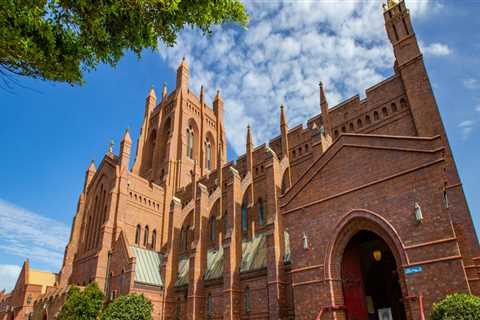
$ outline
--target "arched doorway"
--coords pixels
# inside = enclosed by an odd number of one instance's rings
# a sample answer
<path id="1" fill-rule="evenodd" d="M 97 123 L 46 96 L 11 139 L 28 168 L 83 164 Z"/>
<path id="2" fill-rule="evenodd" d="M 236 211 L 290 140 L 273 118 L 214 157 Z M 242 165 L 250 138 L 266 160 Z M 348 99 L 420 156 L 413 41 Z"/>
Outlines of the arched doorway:
<path id="1" fill-rule="evenodd" d="M 341 271 L 342 282 L 344 298 L 348 320 L 406 320 L 399 278 L 397 264 L 394 256 L 391 250 L 385 241 L 376 234 L 370 231 L 360 231 L 353 236 L 348 243 L 344 251 L 342 260 Z"/>

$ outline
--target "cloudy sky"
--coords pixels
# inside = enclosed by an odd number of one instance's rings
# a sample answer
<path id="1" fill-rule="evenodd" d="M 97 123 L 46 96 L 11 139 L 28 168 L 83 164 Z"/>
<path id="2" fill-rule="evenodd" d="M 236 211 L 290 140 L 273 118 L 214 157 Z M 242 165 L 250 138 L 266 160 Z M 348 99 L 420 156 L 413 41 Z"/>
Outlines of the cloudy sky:
<path id="1" fill-rule="evenodd" d="M 186 56 L 190 65 L 191 89 L 198 92 L 203 83 L 210 100 L 217 89 L 221 89 L 225 101 L 229 159 L 233 159 L 244 150 L 245 126 L 252 124 L 255 142 L 259 144 L 278 134 L 278 108 L 281 103 L 285 103 L 290 127 L 302 123 L 319 112 L 318 81 L 324 81 L 331 106 L 356 94 L 364 95 L 365 89 L 392 74 L 393 54 L 384 30 L 381 1 L 371 0 L 349 0 L 338 2 L 331 0 L 299 1 L 247 1 L 251 22 L 247 30 L 230 25 L 217 28 L 209 39 L 191 28 L 182 32 L 174 49 L 162 47 L 158 52 L 146 52 L 140 61 L 129 53 L 115 69 L 103 65 L 86 77 L 86 85 L 78 87 L 21 79 L 21 85 L 8 92 L 0 89 L 0 138 L 2 150 L 0 161 L 0 287 L 11 289 L 23 260 L 28 256 L 34 267 L 58 272 L 85 171 L 91 159 L 100 160 L 112 138 L 118 141 L 123 131 L 128 126 L 136 136 L 143 115 L 144 99 L 150 86 L 160 89 L 164 80 L 170 89 L 174 87 L 175 70 L 182 56 Z M 480 203 L 474 193 L 480 186 L 480 171 L 477 166 L 480 148 L 480 40 L 478 15 L 480 11 L 480 1 L 406 0 L 412 14 L 415 28 L 454 152 L 477 228 Z"/>

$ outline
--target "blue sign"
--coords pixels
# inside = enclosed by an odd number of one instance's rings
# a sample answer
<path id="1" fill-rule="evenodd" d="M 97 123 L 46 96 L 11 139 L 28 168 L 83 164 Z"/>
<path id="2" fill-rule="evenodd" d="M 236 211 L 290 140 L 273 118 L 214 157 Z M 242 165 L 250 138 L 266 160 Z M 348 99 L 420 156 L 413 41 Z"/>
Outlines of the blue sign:
<path id="1" fill-rule="evenodd" d="M 420 266 L 415 266 L 411 267 L 408 267 L 404 269 L 405 274 L 407 275 L 412 274 L 419 273 L 423 271 L 423 268 Z"/>

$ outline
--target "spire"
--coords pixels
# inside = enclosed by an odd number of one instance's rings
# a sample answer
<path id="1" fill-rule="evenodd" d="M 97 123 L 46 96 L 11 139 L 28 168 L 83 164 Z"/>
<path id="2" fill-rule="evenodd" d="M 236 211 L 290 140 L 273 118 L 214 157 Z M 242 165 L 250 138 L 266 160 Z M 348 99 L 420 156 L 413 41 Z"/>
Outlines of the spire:
<path id="1" fill-rule="evenodd" d="M 124 135 L 122 139 L 122 142 L 130 143 L 131 145 L 132 141 L 131 137 L 129 133 L 129 129 L 127 128 L 125 131 Z"/>
<path id="2" fill-rule="evenodd" d="M 153 85 L 151 86 L 146 99 L 145 112 L 145 117 L 148 117 L 155 107 L 156 103 L 156 93 L 154 89 L 154 87 Z"/>
<path id="3" fill-rule="evenodd" d="M 251 131 L 251 129 L 250 125 L 247 125 L 247 140 L 246 142 L 247 150 L 250 148 L 251 150 L 253 146 Z"/>
<path id="4" fill-rule="evenodd" d="M 96 172 L 96 168 L 94 160 L 91 160 L 91 161 L 88 167 L 87 172 L 91 172 L 94 173 Z"/>
<path id="5" fill-rule="evenodd" d="M 220 114 L 223 121 L 223 109 L 224 105 L 223 100 L 220 93 L 220 90 L 217 90 L 213 103 L 213 109 L 215 114 Z"/>
<path id="6" fill-rule="evenodd" d="M 186 89 L 188 88 L 189 74 L 188 64 L 185 57 L 183 57 L 181 62 L 177 70 L 176 84 L 177 88 L 181 88 Z"/>
<path id="7" fill-rule="evenodd" d="M 387 3 L 383 5 L 384 9 L 385 10 L 387 11 L 391 9 L 397 5 L 398 3 L 397 1 L 393 0 L 387 0 Z"/>
<path id="8" fill-rule="evenodd" d="M 284 108 L 283 104 L 281 105 L 280 106 L 280 123 L 281 127 L 283 126 L 287 126 L 286 117 L 284 112 Z"/>
<path id="9" fill-rule="evenodd" d="M 246 150 L 246 162 L 247 166 L 246 169 L 246 173 L 251 175 L 252 180 L 253 178 L 253 145 L 251 129 L 250 125 L 247 125 Z M 253 204 L 254 194 L 254 185 L 252 184 L 249 189 L 249 194 L 248 198 L 251 206 Z"/>
<path id="10" fill-rule="evenodd" d="M 286 157 L 285 156 L 289 157 L 289 150 L 288 135 L 288 131 L 289 131 L 285 114 L 283 103 L 280 107 L 280 126 L 281 132 L 282 152 L 282 157 Z"/>
<path id="11" fill-rule="evenodd" d="M 97 169 L 93 160 L 91 160 L 85 175 L 84 188 L 83 187 L 84 194 L 87 190 L 89 185 L 95 174 Z"/>
<path id="12" fill-rule="evenodd" d="M 156 94 L 154 88 L 154 87 L 155 86 L 151 85 L 148 95 L 148 97 L 153 97 L 151 98 L 156 99 Z"/>
<path id="13" fill-rule="evenodd" d="M 131 151 L 132 140 L 131 139 L 128 128 L 126 129 L 120 145 L 120 166 L 122 169 L 125 168 L 128 170 Z"/>
<path id="14" fill-rule="evenodd" d="M 162 93 L 162 100 L 166 98 L 168 96 L 167 85 L 166 87 L 166 82 L 163 82 Z"/>
<path id="15" fill-rule="evenodd" d="M 108 151 L 108 153 L 113 154 L 113 152 L 114 140 L 112 139 L 109 144 Z"/>
<path id="16" fill-rule="evenodd" d="M 329 110 L 328 104 L 324 90 L 324 87 L 322 82 L 319 83 L 320 91 L 320 102 L 322 118 L 323 123 L 324 133 L 326 135 L 331 135 L 331 129 L 329 113 L 328 108 Z"/>

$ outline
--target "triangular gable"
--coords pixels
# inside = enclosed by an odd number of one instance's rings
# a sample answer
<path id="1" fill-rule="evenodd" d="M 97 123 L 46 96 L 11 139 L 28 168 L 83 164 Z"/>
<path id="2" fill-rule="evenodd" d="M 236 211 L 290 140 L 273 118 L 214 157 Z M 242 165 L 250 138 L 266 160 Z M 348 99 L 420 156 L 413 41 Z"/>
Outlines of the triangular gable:
<path id="1" fill-rule="evenodd" d="M 337 194 L 347 188 L 341 188 L 339 183 L 335 183 L 339 173 L 355 175 L 355 181 L 359 181 L 358 176 L 363 175 L 372 181 L 378 178 L 374 175 L 385 177 L 390 173 L 398 172 L 416 166 L 420 163 L 426 163 L 433 161 L 439 161 L 443 159 L 442 153 L 444 149 L 439 136 L 428 138 L 369 135 L 364 134 L 342 134 L 331 147 L 313 162 L 298 179 L 280 198 L 280 207 L 285 211 L 293 210 L 299 203 L 293 204 L 294 199 L 300 198 L 297 202 L 310 202 L 314 199 L 302 199 L 314 194 L 316 198 L 327 198 L 331 194 Z M 338 165 L 342 158 L 346 161 L 342 164 L 344 169 L 349 171 L 329 170 L 329 167 Z M 328 178 L 318 185 L 311 184 L 323 174 L 323 178 Z M 365 156 L 381 153 L 386 159 L 371 157 L 367 160 Z M 316 192 L 309 193 L 307 188 L 315 188 Z M 389 165 L 385 167 L 385 161 L 390 161 Z M 355 188 L 350 181 L 349 188 Z M 405 153 L 410 153 L 409 157 L 405 157 Z M 377 170 L 378 168 L 385 169 L 384 171 Z M 353 164 L 356 169 L 352 171 Z"/>

